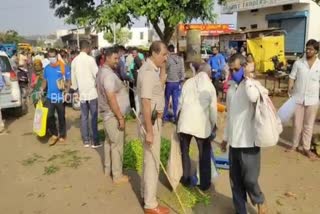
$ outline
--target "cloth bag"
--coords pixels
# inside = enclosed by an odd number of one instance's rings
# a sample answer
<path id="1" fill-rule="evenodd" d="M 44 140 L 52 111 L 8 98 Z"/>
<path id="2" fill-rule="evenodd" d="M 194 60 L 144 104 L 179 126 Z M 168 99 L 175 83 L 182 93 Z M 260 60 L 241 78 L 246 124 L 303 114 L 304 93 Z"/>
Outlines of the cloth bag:
<path id="1" fill-rule="evenodd" d="M 38 135 L 36 136 L 42 137 L 46 135 L 47 120 L 48 112 L 48 108 L 44 107 L 41 99 L 37 102 L 35 113 L 34 115 L 33 128 L 34 133 Z"/>
<path id="2" fill-rule="evenodd" d="M 255 140 L 255 145 L 259 147 L 268 147 L 273 146 L 277 144 L 279 140 L 279 136 L 283 130 L 282 124 L 280 119 L 271 100 L 268 95 L 268 90 L 261 85 L 257 83 L 256 86 L 258 90 L 260 95 L 257 101 L 256 106 L 255 112 L 254 125 L 256 133 Z"/>
<path id="3" fill-rule="evenodd" d="M 280 118 L 282 123 L 285 123 L 290 122 L 291 118 L 293 117 L 297 106 L 296 103 L 296 99 L 293 97 L 291 97 L 282 105 L 278 111 L 278 115 Z"/>
<path id="4" fill-rule="evenodd" d="M 167 166 L 167 171 L 170 181 L 169 181 L 174 191 L 176 189 L 180 182 L 180 180 L 183 174 L 182 161 L 181 154 L 180 143 L 178 135 L 176 132 L 174 132 L 171 137 L 171 146 L 170 153 Z"/>

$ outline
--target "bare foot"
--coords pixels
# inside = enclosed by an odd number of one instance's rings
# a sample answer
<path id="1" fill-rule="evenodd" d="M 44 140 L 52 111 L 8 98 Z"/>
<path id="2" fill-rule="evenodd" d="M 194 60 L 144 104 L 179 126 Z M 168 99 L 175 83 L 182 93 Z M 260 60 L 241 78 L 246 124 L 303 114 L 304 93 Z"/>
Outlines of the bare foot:
<path id="1" fill-rule="evenodd" d="M 113 182 L 114 184 L 119 185 L 124 183 L 128 183 L 129 181 L 129 177 L 124 175 L 123 176 L 117 179 L 114 179 Z"/>
<path id="2" fill-rule="evenodd" d="M 258 214 L 267 214 L 268 209 L 267 208 L 266 204 L 264 203 L 262 204 L 258 204 Z"/>
<path id="3" fill-rule="evenodd" d="M 304 149 L 303 154 L 307 157 L 312 161 L 314 161 L 318 160 L 318 157 L 315 155 L 317 154 L 315 154 L 309 150 L 305 150 Z"/>

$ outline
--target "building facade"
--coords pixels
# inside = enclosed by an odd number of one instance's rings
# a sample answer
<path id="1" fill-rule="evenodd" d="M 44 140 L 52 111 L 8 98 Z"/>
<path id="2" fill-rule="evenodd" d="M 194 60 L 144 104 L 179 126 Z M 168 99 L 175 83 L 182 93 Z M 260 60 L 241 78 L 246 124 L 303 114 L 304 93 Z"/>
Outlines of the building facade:
<path id="1" fill-rule="evenodd" d="M 147 47 L 154 39 L 154 31 L 147 27 L 133 27 L 128 30 L 130 31 L 129 40 L 125 45 L 127 47 L 131 46 L 132 47 Z M 101 32 L 97 34 L 98 36 L 98 43 L 100 48 L 104 47 L 108 47 L 114 45 L 104 39 L 104 32 Z"/>
<path id="2" fill-rule="evenodd" d="M 237 25 L 238 29 L 245 30 L 257 29 L 278 28 L 283 30 L 286 32 L 285 41 L 285 47 L 286 53 L 292 54 L 297 53 L 303 53 L 305 42 L 310 39 L 320 40 L 320 6 L 311 0 L 236 0 L 228 0 L 223 9 L 223 13 L 237 12 Z"/>

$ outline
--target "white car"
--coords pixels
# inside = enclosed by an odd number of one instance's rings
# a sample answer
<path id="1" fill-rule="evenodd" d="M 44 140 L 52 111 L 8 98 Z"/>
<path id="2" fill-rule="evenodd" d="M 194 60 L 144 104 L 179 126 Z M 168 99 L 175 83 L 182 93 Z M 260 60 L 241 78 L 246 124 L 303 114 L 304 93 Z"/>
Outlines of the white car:
<path id="1" fill-rule="evenodd" d="M 22 97 L 21 89 L 19 85 L 19 83 L 17 79 L 17 74 L 10 62 L 10 61 L 6 53 L 2 51 L 0 51 L 0 65 L 2 72 L 2 74 L 6 83 L 6 85 L 0 92 L 0 105 L 1 109 L 13 109 L 18 116 L 21 116 L 27 113 L 28 110 L 27 99 L 26 97 Z"/>
<path id="2" fill-rule="evenodd" d="M 201 49 L 201 59 L 205 61 L 206 62 L 207 62 L 212 54 L 213 54 L 211 49 L 207 48 L 206 48 L 202 46 Z"/>

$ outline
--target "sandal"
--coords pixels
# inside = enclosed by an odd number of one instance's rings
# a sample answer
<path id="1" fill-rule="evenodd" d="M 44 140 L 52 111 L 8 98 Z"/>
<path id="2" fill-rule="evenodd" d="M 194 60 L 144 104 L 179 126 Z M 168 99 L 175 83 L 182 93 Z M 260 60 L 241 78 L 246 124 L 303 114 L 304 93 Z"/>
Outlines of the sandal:
<path id="1" fill-rule="evenodd" d="M 318 160 L 318 157 L 315 155 L 317 154 L 315 154 L 309 150 L 303 150 L 303 154 L 307 157 L 312 161 Z"/>
<path id="2" fill-rule="evenodd" d="M 284 150 L 286 151 L 284 152 L 291 153 L 295 151 L 298 151 L 298 148 L 296 147 L 291 147 Z"/>
<path id="3" fill-rule="evenodd" d="M 49 139 L 48 144 L 49 142 L 49 146 L 52 146 L 56 144 L 58 140 L 58 137 L 54 135 Z"/>

